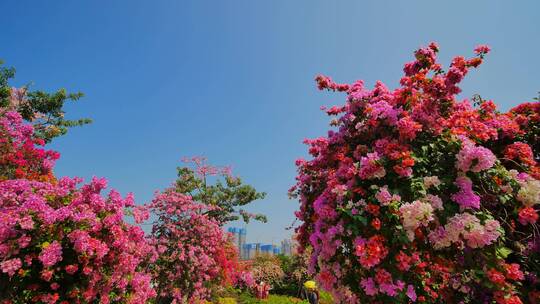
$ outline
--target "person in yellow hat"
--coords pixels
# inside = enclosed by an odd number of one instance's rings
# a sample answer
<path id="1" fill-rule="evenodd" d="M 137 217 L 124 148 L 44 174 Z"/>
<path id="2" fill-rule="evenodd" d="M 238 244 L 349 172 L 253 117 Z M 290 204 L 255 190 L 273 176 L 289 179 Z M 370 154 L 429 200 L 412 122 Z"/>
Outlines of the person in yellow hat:
<path id="1" fill-rule="evenodd" d="M 309 280 L 304 283 L 304 287 L 302 293 L 302 298 L 306 299 L 308 300 L 310 304 L 318 304 L 320 295 L 318 289 L 317 290 L 317 285 L 315 281 Z"/>

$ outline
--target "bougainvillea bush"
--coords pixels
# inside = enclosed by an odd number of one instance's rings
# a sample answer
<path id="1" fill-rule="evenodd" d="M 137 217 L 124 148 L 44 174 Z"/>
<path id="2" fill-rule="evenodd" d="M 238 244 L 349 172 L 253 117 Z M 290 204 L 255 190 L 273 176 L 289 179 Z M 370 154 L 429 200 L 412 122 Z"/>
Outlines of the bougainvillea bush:
<path id="1" fill-rule="evenodd" d="M 336 116 L 332 123 L 336 128 L 328 132 L 328 136 L 306 141 L 312 160 L 298 160 L 298 183 L 290 192 L 300 198 L 301 206 L 296 216 L 304 222 L 298 229 L 300 243 L 304 248 L 313 247 L 310 266 L 323 288 L 331 290 L 339 301 L 349 303 L 535 303 L 539 300 L 540 234 L 538 228 L 538 204 L 540 200 L 540 169 L 539 164 L 540 142 L 540 102 L 523 103 L 506 113 L 498 112 L 494 103 L 480 98 L 458 100 L 459 84 L 469 70 L 480 65 L 489 51 L 487 46 L 476 47 L 474 58 L 455 57 L 446 72 L 437 61 L 438 46 L 433 43 L 416 51 L 414 61 L 406 64 L 399 88 L 390 91 L 381 81 L 371 90 L 365 88 L 362 80 L 349 85 L 336 83 L 326 76 L 317 76 L 318 88 L 347 93 L 346 105 L 329 108 L 326 113 Z"/>
<path id="2" fill-rule="evenodd" d="M 132 194 L 122 198 L 114 189 L 106 196 L 102 195 L 107 181 L 95 178 L 88 184 L 81 186 L 81 178 L 56 178 L 53 173 L 54 161 L 60 156 L 57 152 L 43 149 L 44 141 L 35 135 L 33 125 L 25 122 L 19 113 L 3 109 L 0 113 L 0 245 L 0 303 L 149 303 L 155 301 L 159 303 L 193 303 L 209 298 L 216 287 L 235 284 L 240 279 L 251 285 L 252 277 L 239 271 L 238 255 L 229 238 L 222 230 L 221 223 L 214 215 L 221 214 L 220 207 L 209 203 L 195 202 L 191 196 L 177 191 L 181 184 L 177 182 L 174 187 L 157 194 L 150 206 L 134 206 Z M 148 207 L 152 209 L 157 218 L 152 235 L 146 236 L 140 227 L 126 223 L 125 215 L 132 215 L 137 224 L 150 218 Z M 238 182 L 230 189 L 221 189 L 232 197 L 252 197 L 260 195 Z M 211 166 L 203 165 L 208 175 L 215 171 Z M 217 196 L 219 191 L 211 187 L 208 193 Z"/>
<path id="3" fill-rule="evenodd" d="M 123 198 L 114 190 L 104 197 L 100 194 L 106 186 L 106 180 L 94 178 L 89 184 L 78 187 L 79 179 L 62 178 L 55 184 L 20 179 L 0 182 L 0 293 L 3 299 L 10 299 L 5 303 L 91 303 L 97 299 L 102 303 L 144 303 L 156 294 L 150 285 L 150 276 L 140 267 L 153 258 L 153 249 L 145 240 L 144 233 L 139 227 L 127 224 L 123 219 L 126 208 L 134 206 L 132 196 Z"/>
<path id="4" fill-rule="evenodd" d="M 261 281 L 269 284 L 274 287 L 278 287 L 278 286 L 283 284 L 283 280 L 285 279 L 285 274 L 281 266 L 281 262 L 278 257 L 272 256 L 261 255 L 253 260 L 251 265 L 250 270 L 256 282 Z"/>
<path id="5" fill-rule="evenodd" d="M 52 174 L 53 161 L 58 157 L 58 153 L 35 147 L 43 141 L 33 139 L 33 126 L 22 122 L 21 116 L 15 112 L 6 112 L 0 118 L 0 126 L 2 154 L 2 180 L 0 184 L 0 300 L 6 303 L 91 303 L 98 300 L 102 303 L 144 303 L 156 294 L 150 285 L 150 277 L 142 267 L 155 258 L 153 247 L 148 244 L 141 228 L 126 223 L 124 217 L 126 213 L 140 214 L 130 194 L 123 199 L 118 192 L 111 190 L 107 196 L 101 195 L 106 186 L 106 180 L 94 178 L 89 184 L 81 186 L 81 179 L 61 178 L 57 180 Z"/>
<path id="6" fill-rule="evenodd" d="M 218 208 L 194 201 L 191 196 L 180 193 L 171 188 L 156 195 L 149 207 L 157 217 L 152 230 L 152 241 L 159 255 L 158 260 L 152 265 L 154 282 L 158 294 L 157 303 L 197 303 L 211 296 L 212 287 L 217 285 L 219 279 L 223 279 L 223 266 L 220 262 L 225 253 L 224 245 L 228 240 L 217 220 L 209 216 L 208 212 Z"/>

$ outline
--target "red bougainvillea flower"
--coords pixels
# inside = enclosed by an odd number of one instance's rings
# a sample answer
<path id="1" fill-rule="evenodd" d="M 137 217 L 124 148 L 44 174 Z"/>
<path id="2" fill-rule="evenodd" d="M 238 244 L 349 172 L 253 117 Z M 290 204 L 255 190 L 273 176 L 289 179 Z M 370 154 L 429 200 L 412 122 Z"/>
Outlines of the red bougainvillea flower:
<path id="1" fill-rule="evenodd" d="M 43 181 L 52 181 L 54 178 L 52 170 L 55 162 L 59 157 L 59 153 L 38 147 L 44 145 L 44 140 L 34 137 L 34 128 L 29 124 L 25 124 L 20 114 L 16 112 L 3 112 L 0 108 L 0 180 L 15 179 L 27 179 Z"/>
<path id="2" fill-rule="evenodd" d="M 531 207 L 524 207 L 519 211 L 518 218 L 519 222 L 524 225 L 531 224 L 535 224 L 538 220 L 539 216 L 536 211 L 536 210 Z"/>

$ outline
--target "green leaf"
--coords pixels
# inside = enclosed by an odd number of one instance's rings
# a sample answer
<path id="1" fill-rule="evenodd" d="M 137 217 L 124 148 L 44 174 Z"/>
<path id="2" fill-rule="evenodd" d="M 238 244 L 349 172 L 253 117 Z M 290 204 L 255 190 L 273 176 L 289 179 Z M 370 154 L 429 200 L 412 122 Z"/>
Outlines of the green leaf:
<path id="1" fill-rule="evenodd" d="M 354 216 L 353 218 L 357 221 L 358 221 L 364 225 L 367 225 L 368 221 L 366 217 L 362 216 Z"/>
<path id="2" fill-rule="evenodd" d="M 499 247 L 501 248 L 497 248 L 496 251 L 497 257 L 504 259 L 506 259 L 513 251 L 510 249 L 506 247 Z"/>

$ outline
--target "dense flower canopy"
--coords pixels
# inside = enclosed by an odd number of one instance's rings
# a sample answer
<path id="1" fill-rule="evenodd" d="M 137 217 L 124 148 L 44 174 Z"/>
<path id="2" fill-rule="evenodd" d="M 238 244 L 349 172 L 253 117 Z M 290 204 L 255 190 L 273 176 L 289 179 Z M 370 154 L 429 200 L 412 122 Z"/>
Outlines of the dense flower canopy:
<path id="1" fill-rule="evenodd" d="M 141 265 L 154 258 L 153 248 L 147 243 L 141 228 L 127 224 L 123 219 L 126 209 L 134 206 L 133 197 L 122 198 L 119 193 L 113 190 L 105 197 L 100 194 L 106 187 L 106 180 L 94 178 L 90 183 L 79 188 L 80 179 L 62 178 L 56 184 L 20 179 L 0 182 L 0 294 L 8 295 L 9 303 L 77 303 L 91 303 L 97 299 L 102 303 L 144 303 L 156 294 L 150 285 L 150 276 L 141 269 Z"/>
<path id="2" fill-rule="evenodd" d="M 347 93 L 346 105 L 329 108 L 326 113 L 337 117 L 331 123 L 337 128 L 328 132 L 328 136 L 306 141 L 313 159 L 297 161 L 299 175 L 291 193 L 299 197 L 301 204 L 297 217 L 304 222 L 297 230 L 302 247 L 312 247 L 310 267 L 323 287 L 333 291 L 339 301 L 350 303 L 424 302 L 429 303 L 521 303 L 538 299 L 540 238 L 537 227 L 540 198 L 540 131 L 540 102 L 523 103 L 507 113 L 498 113 L 494 103 L 476 96 L 473 101 L 456 99 L 461 90 L 458 85 L 470 69 L 480 65 L 489 51 L 487 46 L 476 47 L 474 58 L 455 57 L 446 72 L 437 61 L 438 46 L 433 43 L 416 51 L 415 60 L 406 64 L 399 88 L 392 91 L 379 81 L 372 90 L 366 89 L 362 80 L 351 84 L 337 84 L 324 75 L 316 78 L 319 88 Z"/>
<path id="3" fill-rule="evenodd" d="M 165 301 L 164 303 L 196 303 L 209 297 L 211 292 L 211 286 L 216 284 L 217 279 L 223 278 L 223 266 L 220 262 L 225 254 L 224 246 L 228 240 L 217 220 L 207 214 L 217 208 L 193 201 L 190 196 L 178 192 L 174 189 L 167 189 L 161 193 L 157 193 L 149 207 L 157 217 L 152 230 L 152 242 L 160 256 L 152 266 L 154 273 L 154 282 L 158 295 L 158 303 Z"/>

